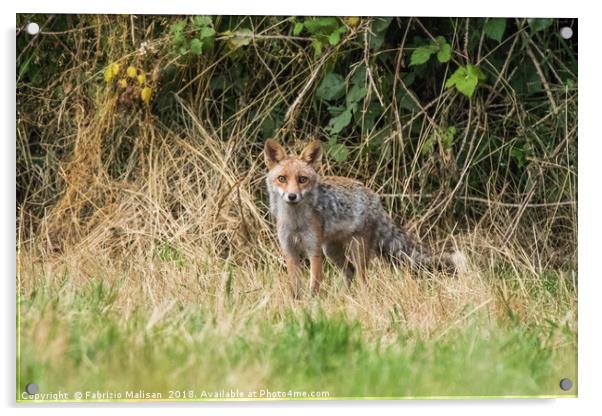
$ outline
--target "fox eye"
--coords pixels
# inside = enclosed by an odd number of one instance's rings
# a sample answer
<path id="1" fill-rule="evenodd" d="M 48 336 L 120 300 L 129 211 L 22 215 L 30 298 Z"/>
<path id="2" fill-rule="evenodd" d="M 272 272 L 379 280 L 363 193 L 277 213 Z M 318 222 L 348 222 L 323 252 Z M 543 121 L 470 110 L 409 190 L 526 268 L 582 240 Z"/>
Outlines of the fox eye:
<path id="1" fill-rule="evenodd" d="M 308 178 L 305 176 L 299 176 L 298 181 L 299 183 L 303 183 L 307 182 Z"/>
<path id="2" fill-rule="evenodd" d="M 278 176 L 278 178 L 279 182 L 284 183 L 286 182 L 286 177 L 284 176 Z"/>

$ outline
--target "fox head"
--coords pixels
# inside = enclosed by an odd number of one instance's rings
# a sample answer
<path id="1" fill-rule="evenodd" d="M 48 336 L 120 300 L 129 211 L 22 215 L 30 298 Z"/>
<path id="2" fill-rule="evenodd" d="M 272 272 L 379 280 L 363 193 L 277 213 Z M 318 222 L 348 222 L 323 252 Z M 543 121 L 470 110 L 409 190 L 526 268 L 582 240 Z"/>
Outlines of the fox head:
<path id="1" fill-rule="evenodd" d="M 266 164 L 269 171 L 267 177 L 268 186 L 276 191 L 281 198 L 287 203 L 292 204 L 296 204 L 300 202 L 316 187 L 319 182 L 319 175 L 318 171 L 321 165 L 322 151 L 322 146 L 320 140 L 315 140 L 307 145 L 300 155 L 287 155 L 282 146 L 273 140 L 266 140 L 264 151 Z"/>

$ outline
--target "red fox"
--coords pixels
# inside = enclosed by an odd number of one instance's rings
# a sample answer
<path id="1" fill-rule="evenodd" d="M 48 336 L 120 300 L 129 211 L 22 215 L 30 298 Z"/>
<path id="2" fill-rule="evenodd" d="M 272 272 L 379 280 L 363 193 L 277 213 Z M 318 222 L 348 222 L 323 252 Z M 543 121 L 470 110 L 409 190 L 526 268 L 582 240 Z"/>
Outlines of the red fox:
<path id="1" fill-rule="evenodd" d="M 374 254 L 392 261 L 400 262 L 406 260 L 426 267 L 457 270 L 464 260 L 460 252 L 446 253 L 436 256 L 414 242 L 406 231 L 394 223 L 382 206 L 378 196 L 359 182 L 350 178 L 331 176 L 320 176 L 319 171 L 323 154 L 321 142 L 316 140 L 308 144 L 300 155 L 287 155 L 282 146 L 272 140 L 266 140 L 264 151 L 266 164 L 269 171 L 266 178 L 271 214 L 276 218 L 278 239 L 285 257 L 293 296 L 298 299 L 301 288 L 301 261 L 303 256 L 310 258 L 310 288 L 313 294 L 318 293 L 323 276 L 323 255 L 327 256 L 336 266 L 343 270 L 348 286 L 356 273 L 365 280 L 369 261 Z"/>

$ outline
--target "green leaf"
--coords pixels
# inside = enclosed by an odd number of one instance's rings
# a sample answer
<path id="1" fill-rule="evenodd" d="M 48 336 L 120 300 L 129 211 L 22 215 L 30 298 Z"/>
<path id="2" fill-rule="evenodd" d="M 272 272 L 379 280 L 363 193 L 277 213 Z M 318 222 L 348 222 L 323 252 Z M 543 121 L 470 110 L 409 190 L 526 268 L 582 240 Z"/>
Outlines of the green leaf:
<path id="1" fill-rule="evenodd" d="M 448 88 L 455 86 L 457 90 L 468 97 L 472 96 L 478 82 L 478 77 L 473 73 L 469 73 L 465 67 L 459 67 L 450 77 L 445 83 L 445 87 Z"/>
<path id="2" fill-rule="evenodd" d="M 311 45 L 314 50 L 314 57 L 318 57 L 321 56 L 322 52 L 323 44 L 319 39 L 313 38 L 315 39 L 312 39 Z"/>
<path id="3" fill-rule="evenodd" d="M 444 63 L 449 61 L 451 59 L 452 49 L 450 45 L 446 43 L 442 44 L 438 52 L 437 53 L 437 58 L 440 63 Z"/>
<path id="4" fill-rule="evenodd" d="M 406 86 L 408 87 L 412 85 L 414 83 L 416 76 L 415 72 L 409 72 L 405 74 L 402 74 L 402 79 Z"/>
<path id="5" fill-rule="evenodd" d="M 466 77 L 456 83 L 456 89 L 463 94 L 468 97 L 470 97 L 473 95 L 477 85 L 478 81 L 476 78 L 472 77 Z"/>
<path id="6" fill-rule="evenodd" d="M 172 33 L 181 32 L 185 29 L 186 25 L 186 21 L 184 20 L 179 20 L 179 21 L 173 24 L 171 28 L 171 31 Z"/>
<path id="7" fill-rule="evenodd" d="M 430 59 L 433 54 L 436 54 L 437 58 L 440 63 L 448 62 L 451 59 L 452 49 L 443 36 L 438 36 L 435 40 L 428 45 L 417 47 L 413 52 L 410 59 L 410 66 L 414 66 L 424 64 Z"/>
<path id="8" fill-rule="evenodd" d="M 367 94 L 367 88 L 364 87 L 359 84 L 354 84 L 349 91 L 346 97 L 346 101 L 348 106 L 353 103 L 356 103 L 363 99 Z"/>
<path id="9" fill-rule="evenodd" d="M 304 23 L 304 27 L 312 34 L 317 34 L 321 35 L 328 36 L 337 29 L 338 29 L 340 25 L 338 19 L 334 17 L 321 17 L 317 18 L 309 18 L 305 19 Z"/>
<path id="10" fill-rule="evenodd" d="M 506 27 L 506 18 L 490 18 L 485 25 L 484 28 L 485 35 L 489 38 L 498 42 L 502 40 Z"/>
<path id="11" fill-rule="evenodd" d="M 375 18 L 371 25 L 370 32 L 372 32 L 368 34 L 368 44 L 371 49 L 377 49 L 381 47 L 384 42 L 385 35 L 386 31 L 390 24 L 393 18 L 388 17 L 380 18 Z"/>
<path id="12" fill-rule="evenodd" d="M 173 44 L 176 48 L 182 46 L 182 45 L 185 41 L 185 37 L 183 33 L 184 30 L 186 26 L 186 21 L 182 20 L 180 20 L 171 26 L 172 42 Z"/>
<path id="13" fill-rule="evenodd" d="M 194 40 L 193 38 L 190 44 L 190 52 L 195 55 L 201 55 L 202 53 L 203 48 L 203 44 L 201 40 L 195 38 Z"/>
<path id="14" fill-rule="evenodd" d="M 300 22 L 296 22 L 293 29 L 293 34 L 294 36 L 298 36 L 302 31 L 304 27 L 304 24 Z"/>
<path id="15" fill-rule="evenodd" d="M 212 18 L 209 16 L 195 16 L 193 19 L 192 24 L 196 29 L 200 29 L 204 27 L 212 25 Z"/>
<path id="16" fill-rule="evenodd" d="M 447 149 L 451 148 L 454 139 L 456 134 L 456 128 L 453 126 L 451 126 L 442 132 L 442 144 L 445 149 Z"/>
<path id="17" fill-rule="evenodd" d="M 410 66 L 420 65 L 426 63 L 430 58 L 436 51 L 436 48 L 433 47 L 433 45 L 428 45 L 426 46 L 422 46 L 415 49 L 412 54 L 410 60 Z"/>
<path id="18" fill-rule="evenodd" d="M 435 40 L 435 42 L 431 44 L 433 48 L 437 53 L 437 58 L 440 63 L 448 62 L 451 58 L 452 49 L 443 36 L 438 36 Z"/>
<path id="19" fill-rule="evenodd" d="M 479 81 L 482 81 L 486 79 L 485 73 L 478 67 L 471 64 L 467 64 L 466 67 L 459 67 L 449 78 L 445 83 L 445 87 L 448 88 L 455 86 L 457 90 L 468 97 L 472 96 Z"/>
<path id="20" fill-rule="evenodd" d="M 398 100 L 399 104 L 399 107 L 409 111 L 418 111 L 421 109 L 420 108 L 410 95 L 402 91 L 401 90 L 398 94 L 399 96 Z"/>
<path id="21" fill-rule="evenodd" d="M 420 153 L 423 155 L 431 154 L 433 150 L 435 141 L 432 136 L 431 136 L 423 142 L 420 149 Z"/>
<path id="22" fill-rule="evenodd" d="M 469 75 L 477 77 L 478 80 L 483 81 L 487 78 L 484 72 L 478 67 L 471 64 L 466 64 L 466 68 Z"/>
<path id="23" fill-rule="evenodd" d="M 329 141 L 324 144 L 325 149 L 328 153 L 335 161 L 339 162 L 343 162 L 348 158 L 349 152 L 348 148 L 344 145 L 336 142 L 336 137 L 331 137 Z"/>
<path id="24" fill-rule="evenodd" d="M 390 135 L 391 131 L 390 127 L 384 127 L 373 134 L 371 138 L 368 138 L 367 147 L 369 151 L 382 151 L 382 147 L 384 143 L 386 138 Z"/>
<path id="25" fill-rule="evenodd" d="M 392 17 L 377 17 L 379 18 L 375 18 L 372 24 L 372 30 L 376 32 L 382 32 L 386 31 L 393 19 Z"/>
<path id="26" fill-rule="evenodd" d="M 381 107 L 377 100 L 372 100 L 367 107 L 367 111 L 360 113 L 356 112 L 355 115 L 356 122 L 356 126 L 361 127 L 362 131 L 362 134 L 367 134 L 373 130 L 380 119 L 384 118 L 383 112 Z"/>
<path id="27" fill-rule="evenodd" d="M 331 149 L 331 155 L 334 160 L 338 162 L 343 162 L 347 160 L 349 154 L 349 150 L 348 149 L 345 145 L 341 144 L 335 144 Z"/>
<path id="28" fill-rule="evenodd" d="M 356 102 L 351 102 L 353 103 L 349 103 L 346 109 L 352 113 L 356 113 L 357 107 L 358 107 L 358 103 Z"/>
<path id="29" fill-rule="evenodd" d="M 366 65 L 362 64 L 358 66 L 350 80 L 351 84 L 361 84 L 361 85 L 365 84 L 366 80 Z"/>
<path id="30" fill-rule="evenodd" d="M 347 30 L 345 26 L 340 26 L 340 27 L 333 32 L 332 32 L 328 38 L 329 39 L 329 43 L 334 46 L 338 44 L 340 42 L 341 34 L 345 32 Z"/>
<path id="31" fill-rule="evenodd" d="M 199 34 L 199 38 L 202 40 L 207 38 L 211 38 L 215 36 L 216 32 L 215 31 L 212 27 L 202 27 Z"/>
<path id="32" fill-rule="evenodd" d="M 345 92 L 345 88 L 344 79 L 341 75 L 331 72 L 326 75 L 318 87 L 316 91 L 316 96 L 321 99 L 326 101 L 330 101 L 335 100 L 342 97 Z"/>
<path id="33" fill-rule="evenodd" d="M 348 108 L 345 108 L 347 107 L 342 105 L 330 106 L 331 105 L 327 106 L 327 110 L 332 117 L 338 116 L 339 115 Z"/>
<path id="34" fill-rule="evenodd" d="M 523 167 L 527 164 L 527 158 L 530 154 L 530 148 L 528 144 L 524 144 L 521 146 L 515 145 L 511 148 L 510 153 L 511 156 L 521 169 Z"/>
<path id="35" fill-rule="evenodd" d="M 346 110 L 336 117 L 332 118 L 329 122 L 327 129 L 330 134 L 336 134 L 340 133 L 343 129 L 349 125 L 352 119 L 352 114 L 350 110 Z"/>
<path id="36" fill-rule="evenodd" d="M 439 47 L 447 43 L 446 39 L 442 36 L 437 36 L 432 44 Z"/>
<path id="37" fill-rule="evenodd" d="M 260 126 L 262 138 L 268 138 L 273 137 L 277 130 L 282 126 L 283 120 L 283 116 L 279 112 L 275 112 L 264 120 Z"/>
<path id="38" fill-rule="evenodd" d="M 340 33 L 338 31 L 332 32 L 328 38 L 330 44 L 334 46 L 338 44 L 340 41 Z"/>
<path id="39" fill-rule="evenodd" d="M 553 24 L 554 20 L 555 19 L 547 18 L 530 18 L 528 19 L 527 20 L 529 25 L 533 33 L 546 29 Z"/>
<path id="40" fill-rule="evenodd" d="M 381 47 L 384 42 L 384 32 L 379 32 L 372 34 L 368 35 L 369 48 L 373 49 L 377 49 Z"/>
<path id="41" fill-rule="evenodd" d="M 210 27 L 203 27 L 200 31 L 199 35 L 199 39 L 201 40 L 203 48 L 203 51 L 208 51 L 213 49 L 215 40 L 215 35 L 216 33 L 214 29 Z"/>

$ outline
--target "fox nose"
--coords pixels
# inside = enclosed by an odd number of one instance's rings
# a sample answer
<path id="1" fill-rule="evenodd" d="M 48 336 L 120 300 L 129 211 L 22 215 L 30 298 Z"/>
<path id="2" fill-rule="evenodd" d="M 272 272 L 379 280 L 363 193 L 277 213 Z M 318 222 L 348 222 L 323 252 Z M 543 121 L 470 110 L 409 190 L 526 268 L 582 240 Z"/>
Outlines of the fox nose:
<path id="1" fill-rule="evenodd" d="M 289 193 L 287 197 L 289 201 L 293 202 L 297 200 L 298 199 L 298 195 L 295 193 Z"/>

